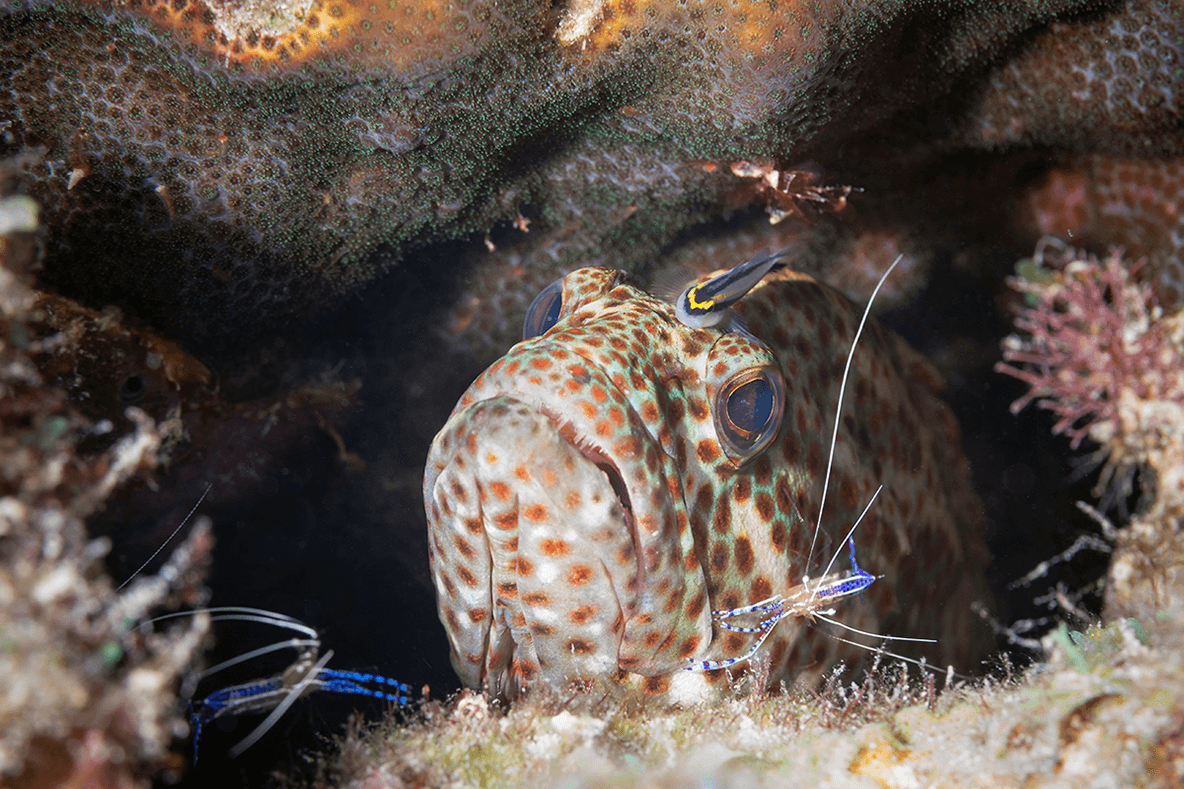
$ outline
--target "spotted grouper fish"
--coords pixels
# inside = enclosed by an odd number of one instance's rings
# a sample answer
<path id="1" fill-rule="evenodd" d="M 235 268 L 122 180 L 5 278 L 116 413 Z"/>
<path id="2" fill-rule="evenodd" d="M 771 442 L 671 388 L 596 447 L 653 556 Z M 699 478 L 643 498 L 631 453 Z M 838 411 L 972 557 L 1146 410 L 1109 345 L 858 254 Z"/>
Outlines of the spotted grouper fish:
<path id="1" fill-rule="evenodd" d="M 481 374 L 465 393 L 430 448 L 424 482 L 432 572 L 455 669 L 465 685 L 509 697 L 542 684 L 562 694 L 595 688 L 630 687 L 675 701 L 701 699 L 726 687 L 736 674 L 759 662 L 763 682 L 816 677 L 838 661 L 859 662 L 868 653 L 841 640 L 804 612 L 824 607 L 810 578 L 827 579 L 834 619 L 865 632 L 937 640 L 918 648 L 931 664 L 971 668 L 992 642 L 971 604 L 986 599 L 981 507 L 973 491 L 954 416 L 937 396 L 942 384 L 937 372 L 901 340 L 870 319 L 855 350 L 838 427 L 825 507 L 820 506 L 841 380 L 861 312 L 843 295 L 809 277 L 789 270 L 774 271 L 731 307 L 731 318 L 713 327 L 625 282 L 617 271 L 589 268 L 573 272 L 545 289 L 527 311 L 525 339 Z M 882 490 L 849 540 L 846 536 L 877 489 Z M 811 589 L 807 609 L 786 607 Z M 839 631 L 846 641 L 869 639 Z"/>

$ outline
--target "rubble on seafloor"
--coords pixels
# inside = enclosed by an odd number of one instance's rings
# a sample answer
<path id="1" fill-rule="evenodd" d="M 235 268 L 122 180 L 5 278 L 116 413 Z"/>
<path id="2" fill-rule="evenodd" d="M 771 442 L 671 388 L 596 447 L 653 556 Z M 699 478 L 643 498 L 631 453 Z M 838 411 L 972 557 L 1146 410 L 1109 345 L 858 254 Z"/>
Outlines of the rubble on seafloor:
<path id="1" fill-rule="evenodd" d="M 929 677 L 889 661 L 863 679 L 833 678 L 818 692 L 798 687 L 766 697 L 751 697 L 678 710 L 640 710 L 607 703 L 591 710 L 533 698 L 501 710 L 469 691 L 447 705 L 429 703 L 418 723 L 353 727 L 307 785 L 317 787 L 632 787 L 794 787 L 845 786 L 873 788 L 1026 786 L 1030 787 L 1177 786 L 1184 777 L 1184 651 L 1178 612 L 1172 621 L 1121 620 L 1080 632 L 1061 628 L 1046 638 L 1048 660 L 1012 677 L 974 684 Z"/>
<path id="2" fill-rule="evenodd" d="M 62 391 L 46 383 L 30 359 L 47 340 L 35 340 L 28 330 L 37 300 L 30 286 L 38 245 L 36 207 L 26 196 L 0 196 L 0 785 L 17 789 L 40 787 L 147 787 L 152 777 L 184 767 L 170 747 L 188 732 L 176 695 L 179 677 L 203 649 L 210 622 L 201 614 L 158 629 L 146 623 L 152 613 L 205 602 L 204 576 L 213 543 L 209 520 L 199 521 L 158 571 L 136 577 L 118 588 L 104 571 L 102 560 L 111 542 L 89 537 L 83 521 L 132 476 L 154 466 L 162 437 L 152 419 L 137 409 L 128 411 L 134 427 L 108 450 L 83 460 L 74 445 L 95 426 L 72 408 Z"/>

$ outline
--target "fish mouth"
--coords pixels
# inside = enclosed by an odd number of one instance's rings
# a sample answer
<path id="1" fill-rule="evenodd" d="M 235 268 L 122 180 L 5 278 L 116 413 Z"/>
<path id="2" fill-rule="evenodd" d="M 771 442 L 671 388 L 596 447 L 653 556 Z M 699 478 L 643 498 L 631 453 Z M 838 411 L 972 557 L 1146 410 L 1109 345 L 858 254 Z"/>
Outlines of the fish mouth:
<path id="1" fill-rule="evenodd" d="M 634 513 L 629 490 L 617 465 L 607 452 L 579 432 L 572 421 L 561 417 L 545 405 L 535 403 L 534 407 L 553 425 L 564 440 L 600 470 L 606 477 L 625 515 L 626 522 L 636 543 L 636 533 Z"/>
<path id="2" fill-rule="evenodd" d="M 624 420 L 548 397 L 523 397 L 521 392 L 494 392 L 492 386 L 466 404 L 436 437 L 426 465 L 424 485 L 431 540 L 429 546 L 439 614 L 449 636 L 453 666 L 465 684 L 512 698 L 525 686 L 547 685 L 565 694 L 571 685 L 616 687 L 623 676 L 654 677 L 678 671 L 710 646 L 712 627 L 703 572 L 684 540 L 678 540 L 680 489 L 665 482 L 669 468 L 654 465 L 661 449 L 647 445 L 643 422 L 626 408 Z M 617 427 L 605 429 L 601 415 Z"/>

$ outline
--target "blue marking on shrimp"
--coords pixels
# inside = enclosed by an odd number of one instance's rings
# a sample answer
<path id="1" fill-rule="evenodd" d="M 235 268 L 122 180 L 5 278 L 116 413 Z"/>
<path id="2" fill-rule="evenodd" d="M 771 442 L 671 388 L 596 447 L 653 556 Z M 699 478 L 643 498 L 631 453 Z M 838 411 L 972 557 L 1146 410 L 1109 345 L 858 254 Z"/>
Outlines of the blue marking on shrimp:
<path id="1" fill-rule="evenodd" d="M 829 584 L 820 587 L 815 590 L 816 597 L 825 598 L 838 598 L 856 594 L 863 591 L 875 581 L 876 577 L 866 572 L 860 568 L 856 560 L 854 543 L 853 538 L 849 538 L 850 558 L 853 569 L 852 573 Z"/>
<path id="2" fill-rule="evenodd" d="M 862 592 L 877 579 L 859 567 L 855 556 L 854 533 L 882 490 L 882 485 L 875 492 L 844 540 L 849 546 L 852 571 L 832 575 L 830 571 L 838 557 L 842 542 L 818 581 L 807 578 L 786 593 L 744 607 L 712 612 L 713 621 L 727 631 L 759 635 L 743 655 L 726 659 L 697 661 L 689 658 L 684 670 L 715 670 L 729 667 L 752 658 L 782 619 L 789 617 L 830 620 L 828 616 L 834 614 L 834 609 L 822 610 L 826 604 Z M 764 249 L 751 260 L 702 284 L 690 287 L 678 301 L 676 312 L 685 325 L 698 327 L 718 324 L 729 307 L 741 298 L 765 276 L 790 249 L 771 255 Z M 864 310 L 849 351 L 839 391 L 834 424 L 815 533 L 807 560 L 809 564 L 821 525 L 837 440 L 839 422 L 852 358 L 870 312 L 871 305 L 883 284 L 901 260 L 899 256 L 879 280 Z M 750 614 L 761 615 L 761 621 L 755 626 L 734 625 L 726 620 Z M 718 297 L 718 301 L 703 297 L 700 291 Z"/>
<path id="3" fill-rule="evenodd" d="M 402 705 L 412 703 L 411 686 L 377 674 L 329 669 L 323 667 L 323 663 L 332 653 L 328 652 L 314 673 L 295 682 L 280 675 L 223 688 L 191 704 L 190 719 L 194 727 L 194 760 L 196 764 L 202 727 L 207 723 L 225 715 L 237 715 L 275 711 L 282 712 L 297 698 L 311 692 L 322 691 L 339 694 L 364 696 Z M 233 748 L 230 754 L 237 755 L 259 739 L 274 721 L 270 718 L 246 739 Z"/>
<path id="4" fill-rule="evenodd" d="M 236 621 L 263 624 L 294 632 L 304 637 L 279 641 L 238 655 L 205 670 L 198 675 L 197 682 L 228 668 L 284 650 L 294 650 L 296 657 L 280 674 L 221 688 L 190 704 L 190 719 L 193 726 L 195 764 L 203 726 L 223 716 L 268 713 L 267 718 L 228 752 L 234 758 L 259 740 L 282 716 L 297 699 L 316 691 L 369 697 L 401 705 L 413 702 L 411 686 L 379 674 L 326 668 L 326 664 L 334 653 L 330 650 L 318 658 L 320 639 L 315 629 L 287 615 L 261 609 L 234 606 L 205 609 L 213 622 Z M 190 611 L 167 614 L 149 621 L 146 625 L 198 612 Z"/>
<path id="5" fill-rule="evenodd" d="M 690 660 L 685 670 L 716 670 L 733 666 L 754 656 L 780 621 L 788 617 L 813 618 L 817 615 L 834 614 L 834 609 L 823 609 L 833 601 L 860 593 L 875 581 L 876 577 L 861 569 L 855 559 L 853 536 L 847 535 L 853 570 L 826 576 L 816 581 L 807 580 L 792 589 L 784 596 L 779 595 L 747 606 L 712 612 L 712 620 L 723 629 L 736 633 L 759 634 L 758 638 L 744 654 L 727 659 L 698 661 Z M 761 616 L 759 623 L 753 626 L 733 624 L 727 620 L 746 615 Z"/>

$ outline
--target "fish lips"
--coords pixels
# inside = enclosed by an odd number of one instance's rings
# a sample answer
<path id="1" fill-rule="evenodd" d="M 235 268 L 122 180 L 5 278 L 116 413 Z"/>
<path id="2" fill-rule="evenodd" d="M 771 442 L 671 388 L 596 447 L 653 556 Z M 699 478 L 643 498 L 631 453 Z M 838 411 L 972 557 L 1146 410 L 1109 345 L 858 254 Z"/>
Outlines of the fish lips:
<path id="1" fill-rule="evenodd" d="M 453 647 L 453 662 L 466 684 L 512 693 L 515 686 L 541 679 L 554 686 L 619 678 L 622 671 L 651 676 L 677 671 L 706 650 L 712 635 L 705 579 L 697 561 L 673 462 L 627 402 L 616 396 L 607 375 L 583 363 L 580 371 L 591 378 L 579 392 L 600 392 L 586 397 L 531 382 L 530 377 L 484 375 L 475 383 L 433 445 L 424 480 L 439 608 Z M 456 538 L 468 541 L 479 524 L 486 541 L 488 560 L 476 563 L 457 554 Z M 454 579 L 463 569 L 489 579 L 481 599 L 468 599 Z M 491 614 L 473 624 L 473 610 Z M 464 491 L 471 503 L 461 505 L 456 492 Z"/>
<path id="2" fill-rule="evenodd" d="M 433 445 L 428 468 L 439 467 L 434 480 L 424 479 L 431 535 L 430 548 L 440 616 L 448 631 L 455 669 L 466 684 L 513 697 L 522 686 L 542 681 L 558 688 L 579 681 L 592 681 L 615 675 L 630 595 L 626 588 L 638 585 L 633 515 L 618 497 L 609 473 L 617 474 L 604 457 L 590 458 L 565 438 L 549 418 L 530 405 L 506 396 L 477 402 L 455 417 L 461 428 Z"/>

